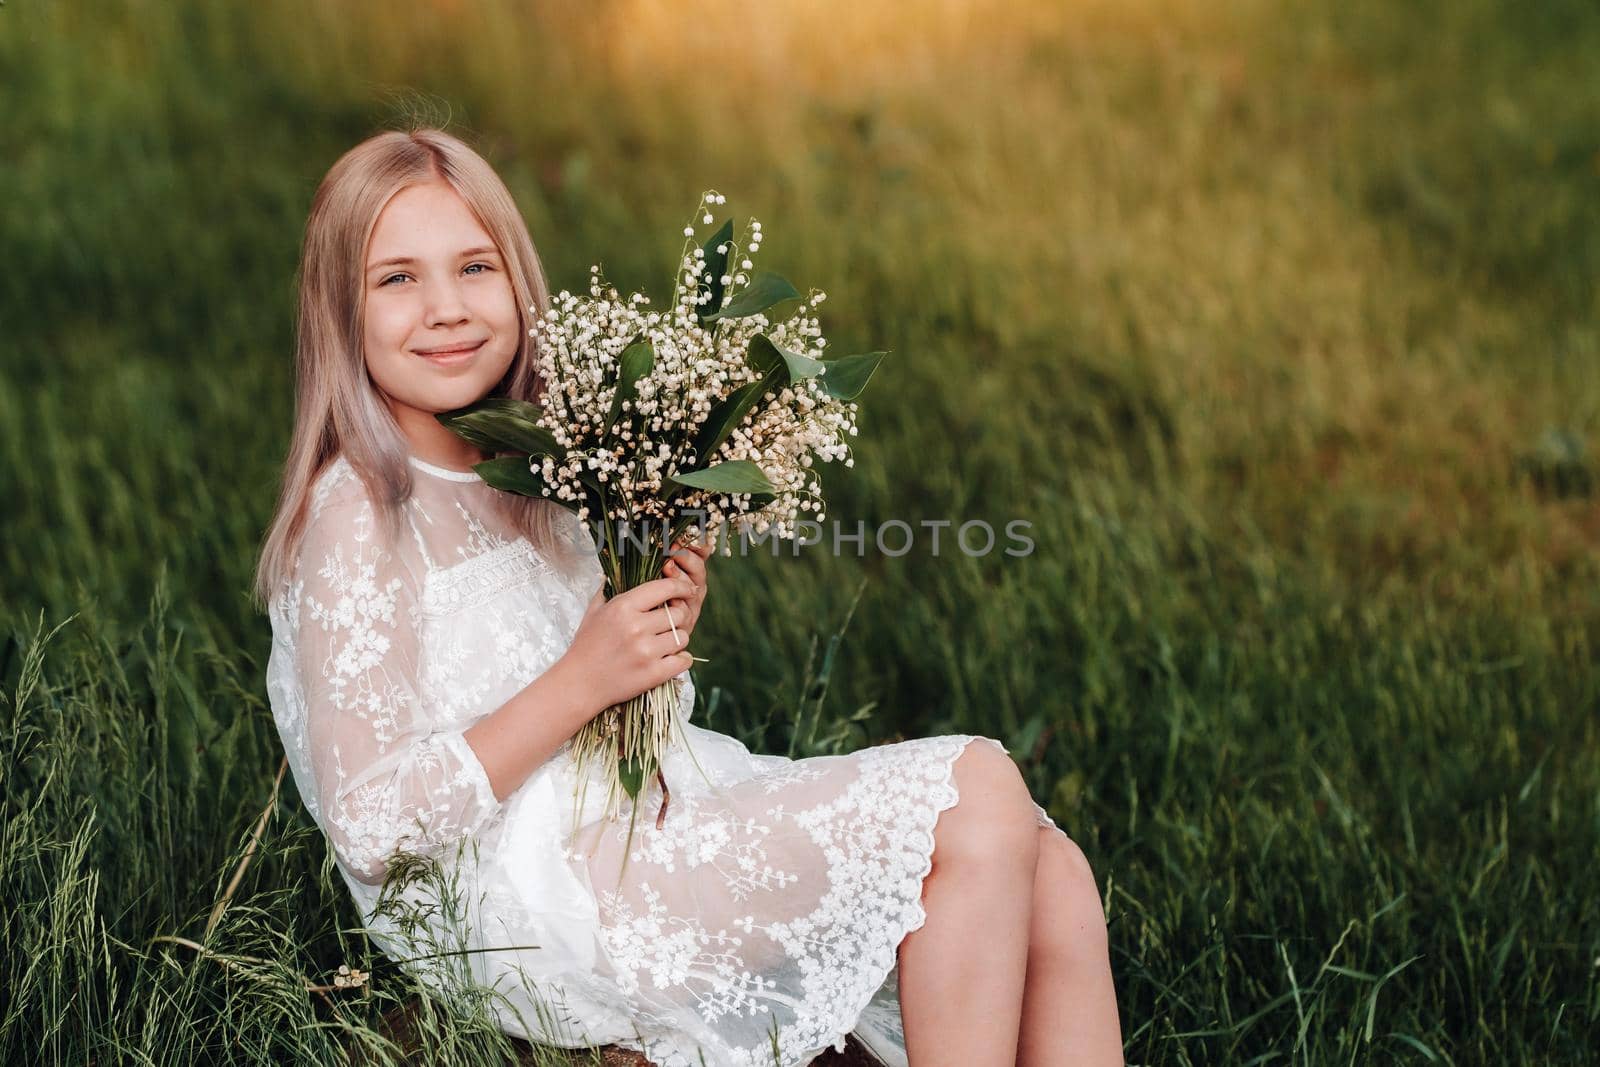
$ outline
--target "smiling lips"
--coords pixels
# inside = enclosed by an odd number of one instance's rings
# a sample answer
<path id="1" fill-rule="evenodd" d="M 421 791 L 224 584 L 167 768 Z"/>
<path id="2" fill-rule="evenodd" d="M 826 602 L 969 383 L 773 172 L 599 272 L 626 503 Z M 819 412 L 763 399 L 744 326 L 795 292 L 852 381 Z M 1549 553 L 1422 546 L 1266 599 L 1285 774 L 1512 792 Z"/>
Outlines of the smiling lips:
<path id="1" fill-rule="evenodd" d="M 418 354 L 432 361 L 444 363 L 462 361 L 482 347 L 486 340 L 481 340 L 476 342 L 462 343 L 455 345 L 413 350 Z"/>

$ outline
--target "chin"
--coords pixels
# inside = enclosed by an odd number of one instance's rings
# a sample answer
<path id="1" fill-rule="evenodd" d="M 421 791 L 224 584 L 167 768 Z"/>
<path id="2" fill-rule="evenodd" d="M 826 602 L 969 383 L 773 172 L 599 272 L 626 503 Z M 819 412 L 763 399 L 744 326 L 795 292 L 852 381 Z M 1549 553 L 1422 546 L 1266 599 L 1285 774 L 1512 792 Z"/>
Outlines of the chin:
<path id="1" fill-rule="evenodd" d="M 437 411 L 448 411 L 468 406 L 486 397 L 492 390 L 499 379 L 478 384 L 469 384 L 455 383 L 451 388 L 445 389 L 433 388 L 428 394 L 432 402 L 429 406 L 435 407 Z"/>

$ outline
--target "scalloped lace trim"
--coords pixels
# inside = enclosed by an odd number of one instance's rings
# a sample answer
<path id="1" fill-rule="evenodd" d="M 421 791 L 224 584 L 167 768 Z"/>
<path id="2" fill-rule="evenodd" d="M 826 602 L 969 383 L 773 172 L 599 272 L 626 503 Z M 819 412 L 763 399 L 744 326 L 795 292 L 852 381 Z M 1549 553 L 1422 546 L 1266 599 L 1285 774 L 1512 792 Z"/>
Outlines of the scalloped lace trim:
<path id="1" fill-rule="evenodd" d="M 972 741 L 987 741 L 1006 753 L 1005 745 L 991 737 L 962 734 L 918 739 L 908 752 L 892 745 L 860 750 L 866 765 L 837 801 L 815 810 L 781 814 L 806 827 L 815 841 L 824 845 L 839 835 L 841 818 L 851 819 L 850 836 L 891 841 L 900 847 L 876 854 L 884 865 L 861 864 L 848 848 L 832 848 L 828 874 L 830 889 L 816 910 L 791 922 L 762 922 L 751 917 L 734 923 L 747 931 L 757 926 L 786 947 L 810 977 L 798 994 L 813 1012 L 778 1034 L 779 1063 L 785 1067 L 806 1063 L 829 1046 L 839 1051 L 896 969 L 898 948 L 906 936 L 924 926 L 927 916 L 921 901 L 922 885 L 933 866 L 934 829 L 941 814 L 960 801 L 952 764 Z M 662 1067 L 699 1067 L 699 1056 L 680 1047 L 685 1034 L 680 1031 L 644 1036 L 642 1043 L 622 1041 Z M 725 1048 L 716 1062 L 744 1067 L 773 1064 L 771 1043 L 755 1048 Z M 823 944 L 849 947 L 849 959 L 812 947 Z M 1047 814 L 1035 803 L 1038 825 L 1053 826 Z M 820 928 L 830 931 L 825 939 L 814 936 Z M 897 1049 L 880 1050 L 893 1056 Z"/>

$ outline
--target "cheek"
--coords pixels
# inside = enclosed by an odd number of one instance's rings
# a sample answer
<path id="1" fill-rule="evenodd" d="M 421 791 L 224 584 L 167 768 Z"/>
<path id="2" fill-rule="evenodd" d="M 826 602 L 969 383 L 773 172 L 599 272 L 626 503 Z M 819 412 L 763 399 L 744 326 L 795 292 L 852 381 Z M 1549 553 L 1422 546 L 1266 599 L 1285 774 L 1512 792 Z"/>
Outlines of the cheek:
<path id="1" fill-rule="evenodd" d="M 404 350 L 411 335 L 411 319 L 400 306 L 401 301 L 382 301 L 369 304 L 364 319 L 364 360 L 368 373 L 381 389 L 392 394 L 402 390 L 411 371 L 408 354 Z"/>
<path id="2" fill-rule="evenodd" d="M 484 292 L 484 302 L 480 312 L 487 322 L 491 323 L 497 333 L 515 335 L 520 328 L 520 319 L 514 293 L 509 282 L 502 279 L 500 284 L 490 287 L 488 292 Z"/>
<path id="3" fill-rule="evenodd" d="M 514 293 L 509 282 L 504 282 L 492 287 L 486 286 L 480 293 L 474 311 L 478 318 L 493 333 L 493 356 L 482 364 L 482 370 L 487 380 L 497 380 L 504 375 L 515 358 L 521 338 L 522 319 L 518 311 Z"/>
<path id="4" fill-rule="evenodd" d="M 411 319 L 401 301 L 379 299 L 369 301 L 366 311 L 364 329 L 369 349 L 387 350 L 402 346 L 409 336 Z"/>

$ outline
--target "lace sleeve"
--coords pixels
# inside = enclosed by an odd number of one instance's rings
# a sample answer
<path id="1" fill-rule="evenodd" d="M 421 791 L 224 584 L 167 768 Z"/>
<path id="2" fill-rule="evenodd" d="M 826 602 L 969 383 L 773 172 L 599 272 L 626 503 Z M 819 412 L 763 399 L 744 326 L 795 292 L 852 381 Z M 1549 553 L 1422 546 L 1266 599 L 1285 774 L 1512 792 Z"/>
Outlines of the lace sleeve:
<path id="1" fill-rule="evenodd" d="M 485 825 L 501 808 L 479 759 L 459 729 L 435 729 L 418 695 L 419 613 L 415 575 L 382 544 L 370 501 L 364 498 L 330 501 L 315 517 L 302 548 L 297 660 L 305 695 L 305 742 L 324 828 L 340 862 L 355 878 L 369 885 L 382 882 L 389 857 L 401 849 L 429 856 Z"/>

